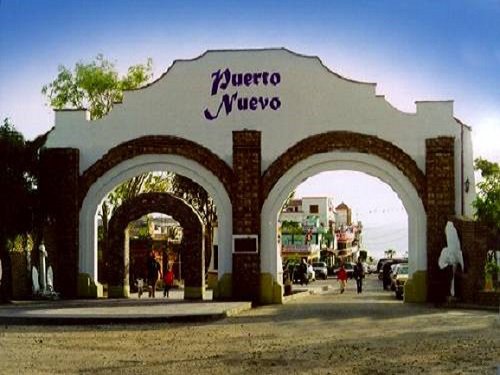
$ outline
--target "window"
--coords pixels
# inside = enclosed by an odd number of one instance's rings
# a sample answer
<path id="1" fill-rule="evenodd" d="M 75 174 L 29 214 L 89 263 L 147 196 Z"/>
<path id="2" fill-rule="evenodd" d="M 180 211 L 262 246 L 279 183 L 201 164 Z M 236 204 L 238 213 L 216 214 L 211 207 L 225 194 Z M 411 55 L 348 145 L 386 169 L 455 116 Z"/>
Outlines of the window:
<path id="1" fill-rule="evenodd" d="M 309 210 L 310 213 L 319 213 L 319 206 L 317 205 L 310 205 Z"/>

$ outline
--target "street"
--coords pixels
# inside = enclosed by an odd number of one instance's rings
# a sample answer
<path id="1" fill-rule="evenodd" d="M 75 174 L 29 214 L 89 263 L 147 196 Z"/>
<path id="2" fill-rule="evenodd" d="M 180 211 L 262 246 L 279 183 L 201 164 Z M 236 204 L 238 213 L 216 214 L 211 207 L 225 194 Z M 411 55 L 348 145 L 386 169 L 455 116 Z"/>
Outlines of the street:
<path id="1" fill-rule="evenodd" d="M 364 294 L 356 295 L 354 280 L 349 280 L 346 292 L 340 295 L 335 279 L 314 282 L 311 286 L 319 290 L 321 285 L 329 285 L 329 292 L 304 297 L 286 304 L 259 307 L 217 322 L 161 324 L 82 326 L 65 327 L 0 326 L 0 373 L 5 374 L 35 374 L 39 373 L 92 374 L 310 374 L 494 374 L 500 361 L 500 332 L 497 321 L 499 312 L 443 309 L 424 305 L 405 304 L 395 299 L 393 292 L 384 291 L 375 276 L 367 276 Z"/>

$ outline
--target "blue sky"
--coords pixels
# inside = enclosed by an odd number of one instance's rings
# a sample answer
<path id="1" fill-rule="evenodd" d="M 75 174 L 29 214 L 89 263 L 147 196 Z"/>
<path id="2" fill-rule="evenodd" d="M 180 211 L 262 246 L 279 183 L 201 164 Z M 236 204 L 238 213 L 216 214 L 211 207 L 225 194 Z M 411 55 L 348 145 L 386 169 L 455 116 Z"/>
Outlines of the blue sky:
<path id="1" fill-rule="evenodd" d="M 454 99 L 456 116 L 474 128 L 475 153 L 500 162 L 500 151 L 496 140 L 500 131 L 500 0 L 410 1 L 254 1 L 250 3 L 234 1 L 136 1 L 0 0 L 0 117 L 10 117 L 18 128 L 29 139 L 49 129 L 53 123 L 53 115 L 40 93 L 41 87 L 56 77 L 58 64 L 72 67 L 79 60 L 89 60 L 98 53 L 103 53 L 123 71 L 131 65 L 153 57 L 156 78 L 177 58 L 194 58 L 208 49 L 282 47 L 301 53 L 319 56 L 330 69 L 350 78 L 378 83 L 378 94 L 384 94 L 393 105 L 405 111 L 414 111 L 414 100 Z"/>
<path id="2" fill-rule="evenodd" d="M 473 128 L 474 154 L 500 163 L 500 0 L 410 1 L 255 1 L 250 2 L 218 1 L 86 0 L 0 0 L 0 118 L 9 117 L 28 140 L 48 130 L 53 126 L 53 113 L 40 93 L 41 87 L 55 78 L 60 64 L 72 67 L 78 60 L 89 61 L 100 52 L 114 62 L 123 73 L 129 65 L 145 62 L 150 56 L 154 63 L 155 78 L 159 76 L 177 59 L 187 59 L 197 57 L 208 49 L 284 47 L 299 53 L 319 56 L 330 69 L 349 78 L 378 83 L 377 92 L 384 95 L 396 107 L 405 111 L 415 111 L 415 100 L 455 100 L 455 115 Z M 373 199 L 362 202 L 363 191 L 351 198 L 352 186 L 345 190 L 333 189 L 335 178 L 345 179 L 344 171 L 308 180 L 298 191 L 299 195 L 331 195 L 356 207 L 359 213 L 384 209 L 398 211 L 402 206 L 390 188 L 367 177 L 351 174 L 351 185 L 364 186 L 370 197 L 377 196 L 376 206 Z M 331 189 L 316 190 L 318 186 L 331 186 Z"/>

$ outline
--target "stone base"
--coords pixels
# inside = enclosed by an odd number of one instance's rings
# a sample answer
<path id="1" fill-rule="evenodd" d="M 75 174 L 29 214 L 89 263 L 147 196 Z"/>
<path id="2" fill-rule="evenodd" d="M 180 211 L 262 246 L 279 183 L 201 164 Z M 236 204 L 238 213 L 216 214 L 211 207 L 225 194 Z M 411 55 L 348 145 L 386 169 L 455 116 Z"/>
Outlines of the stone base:
<path id="1" fill-rule="evenodd" d="M 203 300 L 204 296 L 205 288 L 203 287 L 184 287 L 184 299 L 187 300 Z"/>
<path id="2" fill-rule="evenodd" d="M 273 277 L 270 273 L 261 273 L 260 278 L 260 304 L 264 305 L 269 304 L 283 304 L 283 294 L 284 290 L 283 286 L 275 281 Z"/>
<path id="3" fill-rule="evenodd" d="M 228 273 L 225 273 L 218 281 L 216 285 L 213 289 L 213 299 L 216 300 L 227 300 L 231 299 L 232 295 L 232 274 Z"/>
<path id="4" fill-rule="evenodd" d="M 108 288 L 108 298 L 129 298 L 130 296 L 130 288 L 129 286 L 117 285 L 111 286 L 113 285 L 109 285 Z"/>
<path id="5" fill-rule="evenodd" d="M 405 284 L 404 289 L 404 302 L 408 302 L 423 303 L 427 301 L 427 271 L 417 271 L 412 275 Z"/>
<path id="6" fill-rule="evenodd" d="M 476 303 L 483 306 L 499 307 L 500 309 L 500 291 L 478 291 L 477 294 L 476 299 Z"/>
<path id="7" fill-rule="evenodd" d="M 103 291 L 103 285 L 95 281 L 91 278 L 89 274 L 85 273 L 80 273 L 78 276 L 78 291 L 77 296 L 80 298 L 102 298 L 104 294 Z"/>
<path id="8" fill-rule="evenodd" d="M 208 274 L 207 281 L 207 285 L 208 289 L 210 289 L 215 290 L 217 287 L 218 279 L 218 275 L 217 271 L 209 271 Z"/>

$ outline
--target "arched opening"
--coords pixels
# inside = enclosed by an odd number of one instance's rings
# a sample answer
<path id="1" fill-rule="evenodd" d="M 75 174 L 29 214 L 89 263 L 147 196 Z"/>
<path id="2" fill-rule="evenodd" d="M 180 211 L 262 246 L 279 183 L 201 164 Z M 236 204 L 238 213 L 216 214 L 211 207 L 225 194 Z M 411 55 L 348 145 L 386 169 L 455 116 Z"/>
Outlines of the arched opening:
<path id="1" fill-rule="evenodd" d="M 89 188 L 82 202 L 80 213 L 79 244 L 79 253 L 80 293 L 95 296 L 103 292 L 99 290 L 97 259 L 98 250 L 97 235 L 97 207 L 107 194 L 118 185 L 137 175 L 154 171 L 165 172 L 172 172 L 186 177 L 203 187 L 212 198 L 217 206 L 218 226 L 218 265 L 217 282 L 215 294 L 223 296 L 224 288 L 220 288 L 220 284 L 225 274 L 230 274 L 232 269 L 231 254 L 232 211 L 230 198 L 225 186 L 215 175 L 197 162 L 178 155 L 152 154 L 144 154 L 122 161 L 103 173 Z M 82 291 L 86 285 L 91 285 L 87 289 Z M 155 212 L 156 208 L 149 211 Z"/>
<path id="2" fill-rule="evenodd" d="M 129 250 L 129 239 L 127 227 L 129 223 L 153 211 L 167 215 L 171 215 L 179 223 L 183 230 L 183 236 L 181 245 L 183 249 L 183 262 L 184 294 L 185 298 L 200 299 L 204 298 L 205 284 L 205 262 L 204 233 L 201 218 L 182 200 L 167 193 L 144 193 L 123 203 L 112 216 L 109 226 L 109 245 L 106 256 L 109 272 L 108 278 L 109 288 L 109 296 L 124 297 L 129 296 L 130 255 Z"/>
<path id="3" fill-rule="evenodd" d="M 277 222 L 283 203 L 294 189 L 303 181 L 310 177 L 322 172 L 344 170 L 361 172 L 377 178 L 389 185 L 401 201 L 408 215 L 408 254 L 410 269 L 410 275 L 414 275 L 422 285 L 418 285 L 418 290 L 425 289 L 425 272 L 427 268 L 426 237 L 426 213 L 423 202 L 415 186 L 403 172 L 395 165 L 379 156 L 366 153 L 342 151 L 332 151 L 308 156 L 297 162 L 285 171 L 269 191 L 262 208 L 262 245 L 261 268 L 263 273 L 270 274 L 273 279 L 273 298 L 275 302 L 279 301 L 283 292 L 282 265 L 278 240 L 278 233 Z M 269 294 L 265 297 L 269 298 Z"/>

